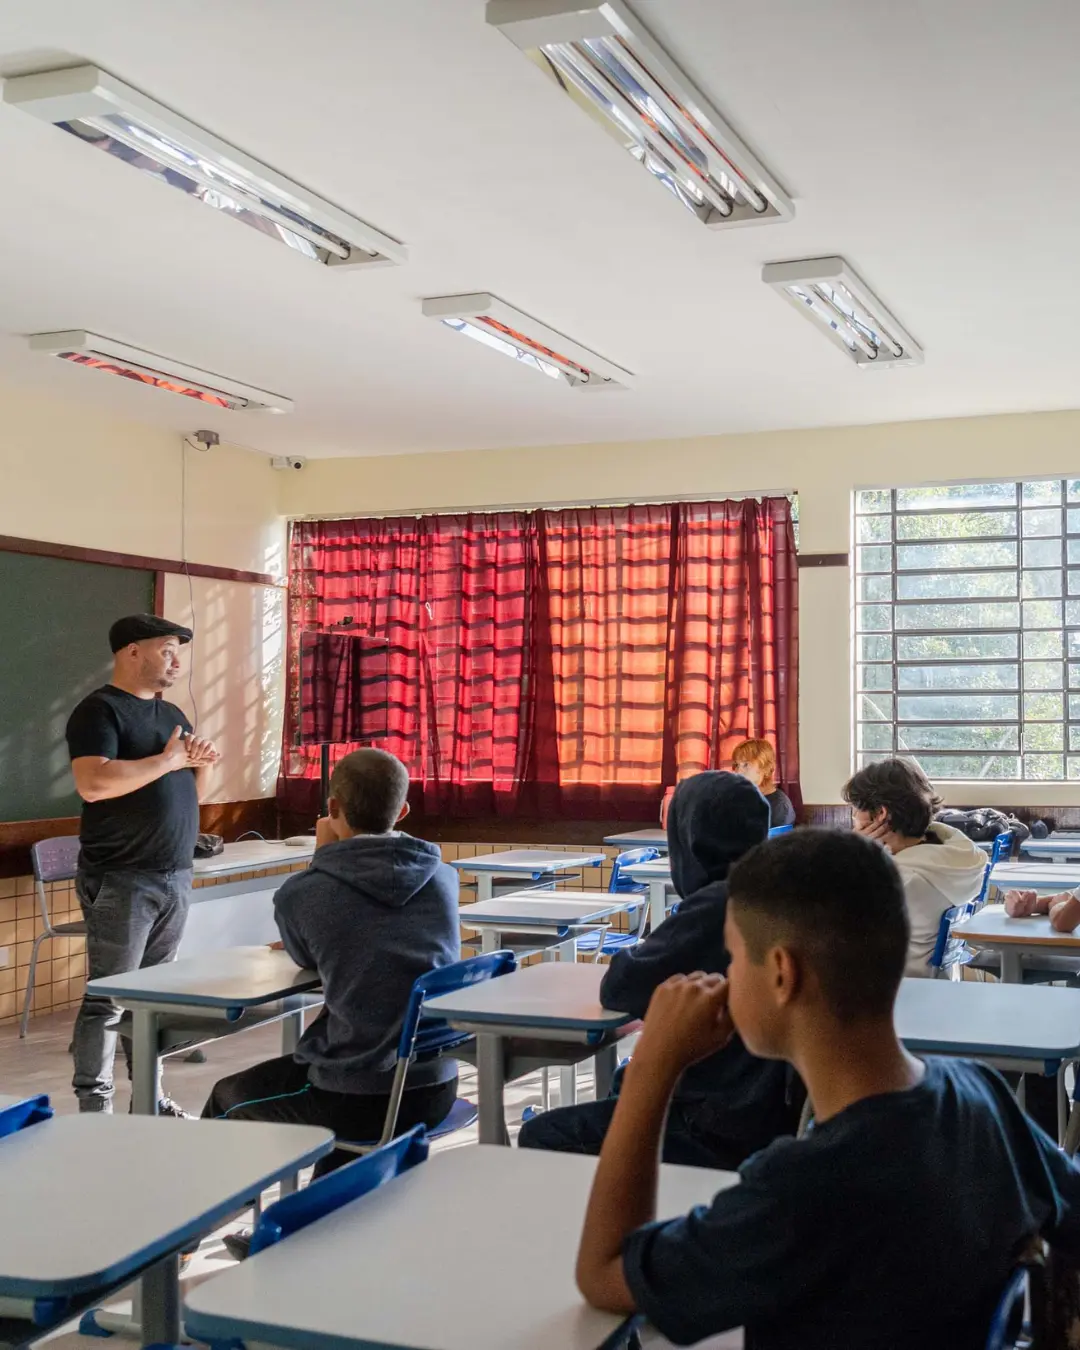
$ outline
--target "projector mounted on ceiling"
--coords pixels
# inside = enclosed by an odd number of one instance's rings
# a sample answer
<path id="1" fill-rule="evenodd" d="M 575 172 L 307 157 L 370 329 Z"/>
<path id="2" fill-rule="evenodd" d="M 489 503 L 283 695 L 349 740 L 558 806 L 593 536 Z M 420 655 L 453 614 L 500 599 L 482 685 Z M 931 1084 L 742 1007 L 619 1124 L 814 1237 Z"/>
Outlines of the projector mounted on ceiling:
<path id="1" fill-rule="evenodd" d="M 182 395 L 222 409 L 289 413 L 295 407 L 290 399 L 82 330 L 68 331 L 30 335 L 28 342 L 31 350 L 49 354 L 78 365 L 120 376 L 145 385 Z"/>
<path id="2" fill-rule="evenodd" d="M 406 262 L 406 248 L 396 241 L 95 66 L 85 65 L 10 78 L 3 82 L 3 102 L 59 127 L 83 142 L 290 247 L 303 257 L 333 267 Z"/>

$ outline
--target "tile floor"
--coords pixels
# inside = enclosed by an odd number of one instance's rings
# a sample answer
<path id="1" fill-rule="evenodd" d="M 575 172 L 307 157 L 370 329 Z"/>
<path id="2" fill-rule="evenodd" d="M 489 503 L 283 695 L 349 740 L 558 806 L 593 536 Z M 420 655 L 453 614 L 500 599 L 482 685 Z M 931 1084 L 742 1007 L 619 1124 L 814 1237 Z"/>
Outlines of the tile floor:
<path id="1" fill-rule="evenodd" d="M 75 1013 L 73 1009 L 32 1019 L 27 1039 L 19 1040 L 16 1026 L 0 1027 L 0 1093 L 48 1093 L 57 1112 L 75 1112 L 75 1100 L 70 1087 L 71 1063 L 68 1050 Z M 198 1114 L 216 1079 L 280 1052 L 280 1029 L 274 1025 L 242 1033 L 204 1047 L 208 1062 L 197 1066 L 174 1056 L 166 1063 L 165 1089 L 187 1111 Z M 541 1105 L 540 1079 L 538 1074 L 509 1086 L 506 1092 L 508 1125 L 512 1137 L 516 1135 L 524 1107 Z M 190 1267 L 185 1280 L 196 1282 L 209 1277 L 230 1260 L 221 1242 L 226 1227 L 205 1242 Z M 91 1341 L 67 1331 L 49 1338 L 50 1350 L 86 1350 Z M 433 1143 L 435 1150 L 466 1146 L 478 1140 L 475 1126 Z M 741 1332 L 704 1342 L 699 1350 L 735 1350 L 742 1345 Z M 476 1100 L 475 1071 L 465 1063 L 461 1067 L 461 1095 Z M 579 1067 L 579 1094 L 584 1100 L 593 1096 L 589 1065 Z M 121 1079 L 118 1084 L 116 1108 L 126 1110 L 129 1097 L 128 1084 Z M 654 1334 L 646 1343 L 647 1350 L 660 1350 L 669 1343 Z M 558 1073 L 551 1073 L 553 1102 L 557 1100 Z M 108 1305 L 120 1308 L 125 1302 L 123 1294 Z"/>

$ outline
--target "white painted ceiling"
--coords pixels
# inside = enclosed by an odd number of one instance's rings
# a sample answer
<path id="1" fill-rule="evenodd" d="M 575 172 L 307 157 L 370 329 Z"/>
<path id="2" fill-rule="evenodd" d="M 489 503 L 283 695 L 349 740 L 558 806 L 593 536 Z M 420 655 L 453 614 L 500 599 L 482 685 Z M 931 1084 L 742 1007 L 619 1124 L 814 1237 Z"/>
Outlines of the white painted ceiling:
<path id="1" fill-rule="evenodd" d="M 796 200 L 795 222 L 722 232 L 703 228 L 484 21 L 484 0 L 0 0 L 0 74 L 84 59 L 97 64 L 409 245 L 409 264 L 365 273 L 321 268 L 12 108 L 0 107 L 0 379 L 185 432 L 207 425 L 229 440 L 275 454 L 358 455 L 667 437 L 1080 406 L 1080 4 L 1066 0 L 990 5 L 978 0 L 630 0 L 641 17 L 726 114 Z M 758 279 L 763 261 L 835 253 L 844 254 L 926 349 L 920 369 L 860 372 Z M 621 394 L 576 393 L 458 337 L 420 314 L 420 297 L 487 289 L 637 374 L 637 388 Z M 298 410 L 287 418 L 211 411 L 183 399 L 25 352 L 17 334 L 84 327 L 293 397 Z"/>

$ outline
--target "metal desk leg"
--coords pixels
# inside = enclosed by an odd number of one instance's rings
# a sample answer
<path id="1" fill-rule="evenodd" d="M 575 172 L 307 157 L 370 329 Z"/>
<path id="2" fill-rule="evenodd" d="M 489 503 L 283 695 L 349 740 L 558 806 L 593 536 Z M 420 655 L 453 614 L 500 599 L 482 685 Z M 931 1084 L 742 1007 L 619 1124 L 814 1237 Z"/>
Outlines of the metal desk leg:
<path id="1" fill-rule="evenodd" d="M 1022 983 L 1023 978 L 1022 969 L 1022 955 L 1018 948 L 1004 945 L 1000 950 L 1001 979 L 1003 983 Z"/>
<path id="2" fill-rule="evenodd" d="M 156 1115 L 158 1107 L 158 1083 L 159 1073 L 157 1013 L 153 1010 L 136 1006 L 133 1010 L 132 1035 L 132 1110 L 134 1114 Z"/>
<path id="3" fill-rule="evenodd" d="M 500 950 L 502 934 L 490 925 L 485 925 L 480 929 L 481 937 L 481 952 L 486 954 Z M 467 918 L 463 915 L 463 922 L 467 922 Z"/>
<path id="4" fill-rule="evenodd" d="M 575 1105 L 577 1100 L 577 1065 L 566 1065 L 559 1068 L 560 1095 L 559 1100 L 560 1106 Z M 572 939 L 560 944 L 554 949 L 560 962 L 576 962 L 577 954 L 576 939 Z"/>
<path id="5" fill-rule="evenodd" d="M 509 1140 L 505 1120 L 504 1097 L 504 1067 L 502 1038 L 493 1034 L 483 1033 L 476 1036 L 476 1058 L 478 1081 L 479 1143 L 508 1146 Z"/>
<path id="6" fill-rule="evenodd" d="M 617 1043 L 613 1043 L 601 1048 L 594 1057 L 595 1095 L 597 1102 L 611 1096 L 615 1074 L 617 1067 Z"/>
<path id="7" fill-rule="evenodd" d="M 479 872 L 475 874 L 477 886 L 477 897 L 478 901 L 490 900 L 493 895 L 493 874 L 489 872 Z"/>
<path id="8" fill-rule="evenodd" d="M 1069 1099 L 1065 1083 L 1066 1062 L 1062 1062 L 1059 1066 L 1056 1077 L 1057 1102 L 1058 1142 L 1060 1146 L 1064 1147 L 1066 1141 L 1069 1112 Z"/>
<path id="9" fill-rule="evenodd" d="M 176 1346 L 180 1339 L 179 1255 L 175 1254 L 164 1259 L 145 1273 L 142 1279 L 142 1317 L 141 1338 L 144 1346 L 160 1345 Z"/>
<path id="10" fill-rule="evenodd" d="M 655 931 L 666 917 L 666 902 L 667 882 L 654 880 L 649 883 L 650 931 Z"/>
<path id="11" fill-rule="evenodd" d="M 305 1030 L 304 1008 L 302 1007 L 287 1016 L 282 1020 L 282 1055 L 293 1055 Z"/>

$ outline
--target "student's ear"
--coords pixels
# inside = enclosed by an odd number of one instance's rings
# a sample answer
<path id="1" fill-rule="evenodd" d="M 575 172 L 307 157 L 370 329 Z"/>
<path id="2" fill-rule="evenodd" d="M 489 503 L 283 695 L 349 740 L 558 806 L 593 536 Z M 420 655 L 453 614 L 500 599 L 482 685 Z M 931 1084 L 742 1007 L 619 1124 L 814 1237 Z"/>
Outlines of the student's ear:
<path id="1" fill-rule="evenodd" d="M 400 823 L 410 814 L 410 806 L 407 800 L 403 805 L 395 823 Z"/>
<path id="2" fill-rule="evenodd" d="M 795 1001 L 803 985 L 802 971 L 797 955 L 786 947 L 778 946 L 770 949 L 766 956 L 770 985 L 777 1006 L 786 1007 Z"/>

